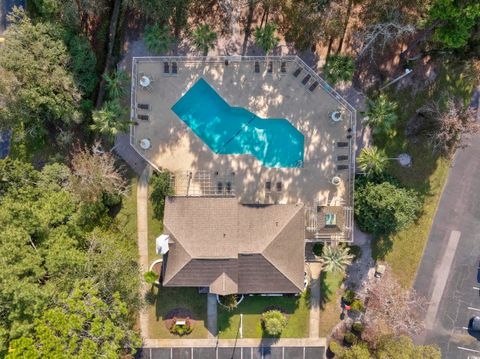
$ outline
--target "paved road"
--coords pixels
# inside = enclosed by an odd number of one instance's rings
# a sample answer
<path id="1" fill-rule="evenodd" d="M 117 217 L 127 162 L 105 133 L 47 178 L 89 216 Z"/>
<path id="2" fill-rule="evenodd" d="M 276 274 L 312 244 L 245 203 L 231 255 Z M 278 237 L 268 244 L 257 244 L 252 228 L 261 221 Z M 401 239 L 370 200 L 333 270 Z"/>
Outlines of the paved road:
<path id="1" fill-rule="evenodd" d="M 430 303 L 426 318 L 427 332 L 417 341 L 438 344 L 441 348 L 443 358 L 467 358 L 471 356 L 480 356 L 480 342 L 465 330 L 472 315 L 480 315 L 480 277 L 479 273 L 480 247 L 480 135 L 471 140 L 471 146 L 457 152 L 439 206 L 431 231 L 428 243 L 414 285 L 415 289 L 429 299 Z"/>

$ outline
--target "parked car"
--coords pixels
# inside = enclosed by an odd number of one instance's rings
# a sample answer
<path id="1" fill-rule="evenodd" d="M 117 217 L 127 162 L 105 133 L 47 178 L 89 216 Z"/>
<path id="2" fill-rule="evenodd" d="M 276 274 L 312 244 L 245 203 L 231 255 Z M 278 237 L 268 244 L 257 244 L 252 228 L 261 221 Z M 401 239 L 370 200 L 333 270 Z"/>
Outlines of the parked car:
<path id="1" fill-rule="evenodd" d="M 469 330 L 476 332 L 480 332 L 480 317 L 478 316 L 476 316 L 472 318 L 469 323 Z"/>

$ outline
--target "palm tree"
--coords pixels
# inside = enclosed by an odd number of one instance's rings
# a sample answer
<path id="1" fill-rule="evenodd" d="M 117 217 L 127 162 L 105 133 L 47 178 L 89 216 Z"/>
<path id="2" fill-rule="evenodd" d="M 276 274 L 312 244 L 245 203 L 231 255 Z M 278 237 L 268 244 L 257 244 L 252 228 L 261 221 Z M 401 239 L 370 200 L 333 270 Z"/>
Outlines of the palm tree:
<path id="1" fill-rule="evenodd" d="M 116 70 L 112 75 L 106 74 L 103 75 L 106 85 L 108 96 L 111 99 L 116 99 L 121 97 L 126 94 L 126 90 L 125 86 L 128 80 L 128 77 L 125 71 L 121 70 Z"/>
<path id="2" fill-rule="evenodd" d="M 347 265 L 351 264 L 352 260 L 354 256 L 349 253 L 349 248 L 336 245 L 331 245 L 329 246 L 325 246 L 323 253 L 320 260 L 324 271 L 331 272 L 339 272 L 344 271 Z"/>
<path id="3" fill-rule="evenodd" d="M 125 110 L 116 99 L 111 101 L 106 101 L 100 110 L 93 111 L 92 115 L 93 123 L 90 127 L 90 129 L 99 133 L 111 139 L 115 137 L 118 133 L 126 132 L 132 122 L 128 120 L 120 119 L 125 114 Z"/>
<path id="4" fill-rule="evenodd" d="M 145 29 L 144 37 L 144 41 L 149 51 L 155 54 L 165 53 L 169 50 L 171 45 L 173 42 L 173 38 L 169 30 L 168 26 L 161 27 L 157 22 L 156 24 L 147 26 Z"/>
<path id="5" fill-rule="evenodd" d="M 363 148 L 360 154 L 357 159 L 358 166 L 360 170 L 368 174 L 374 173 L 377 174 L 381 173 L 385 168 L 388 159 L 384 151 L 377 148 L 378 147 L 372 146 L 374 147 L 367 147 Z"/>
<path id="6" fill-rule="evenodd" d="M 276 30 L 276 24 L 265 24 L 264 28 L 258 27 L 255 30 L 254 36 L 255 38 L 255 42 L 258 46 L 264 50 L 267 55 L 273 48 L 274 48 L 278 45 L 279 39 L 275 34 Z"/>
<path id="7" fill-rule="evenodd" d="M 372 129 L 373 133 L 383 133 L 387 134 L 392 132 L 394 125 L 398 118 L 396 113 L 397 107 L 397 103 L 389 100 L 386 95 L 382 94 L 373 100 L 369 99 L 367 103 L 367 109 L 363 123 L 368 126 Z"/>
<path id="8" fill-rule="evenodd" d="M 207 57 L 209 49 L 213 49 L 215 45 L 217 39 L 217 35 L 211 28 L 209 24 L 204 24 L 197 27 L 192 33 L 194 46 L 195 45 L 199 50 L 203 51 L 203 55 Z"/>
<path id="9" fill-rule="evenodd" d="M 327 60 L 323 70 L 325 78 L 328 82 L 334 85 L 339 81 L 351 81 L 353 77 L 355 70 L 355 64 L 353 58 L 349 56 L 339 55 L 332 55 L 327 57 Z"/>

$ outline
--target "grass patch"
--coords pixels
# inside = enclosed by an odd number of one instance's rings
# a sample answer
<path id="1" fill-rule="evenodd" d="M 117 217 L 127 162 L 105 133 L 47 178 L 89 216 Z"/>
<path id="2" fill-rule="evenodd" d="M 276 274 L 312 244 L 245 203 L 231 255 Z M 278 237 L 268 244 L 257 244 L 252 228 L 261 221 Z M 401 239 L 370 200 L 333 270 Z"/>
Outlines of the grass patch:
<path id="1" fill-rule="evenodd" d="M 226 339 L 232 339 L 236 338 L 240 322 L 240 313 L 243 313 L 243 338 L 256 338 L 269 337 L 268 334 L 264 333 L 261 326 L 261 315 L 266 308 L 270 306 L 280 306 L 287 316 L 288 320 L 287 326 L 283 331 L 280 338 L 300 338 L 308 336 L 309 315 L 308 298 L 308 294 L 304 293 L 297 297 L 293 296 L 275 297 L 253 296 L 246 296 L 236 309 L 229 311 L 218 305 L 218 322 L 219 338 Z"/>
<path id="2" fill-rule="evenodd" d="M 119 212 L 116 217 L 116 220 L 121 231 L 134 241 L 136 244 L 137 238 L 137 178 L 133 172 L 128 172 L 127 175 L 129 190 L 128 196 L 124 197 L 122 200 L 122 206 Z"/>
<path id="3" fill-rule="evenodd" d="M 155 240 L 159 235 L 163 233 L 163 222 L 155 217 L 154 215 L 152 203 L 150 199 L 151 187 L 149 184 L 149 196 L 147 212 L 148 214 L 148 253 L 149 263 L 151 263 L 155 260 L 162 257 L 156 254 L 156 244 Z"/>
<path id="4" fill-rule="evenodd" d="M 333 328 L 340 320 L 340 316 L 342 311 L 338 303 L 342 295 L 340 287 L 344 279 L 345 273 L 330 273 L 322 272 L 320 279 L 321 283 L 320 313 L 319 332 L 320 336 L 323 337 L 330 335 Z"/>
<path id="5" fill-rule="evenodd" d="M 405 133 L 406 124 L 418 108 L 432 100 L 444 102 L 449 94 L 462 98 L 466 105 L 469 101 L 472 91 L 475 85 L 474 77 L 470 76 L 470 64 L 466 63 L 453 65 L 446 61 L 439 71 L 438 79 L 432 86 L 414 96 L 407 90 L 389 93 L 390 98 L 398 103 L 400 111 L 396 135 L 388 138 L 375 137 L 374 141 L 376 146 L 385 150 L 389 157 L 395 157 L 404 152 L 412 155 L 413 163 L 410 168 L 403 168 L 395 161 L 391 161 L 387 170 L 389 172 L 399 179 L 402 185 L 416 190 L 420 195 L 423 201 L 421 214 L 414 225 L 388 237 L 379 239 L 374 242 L 372 248 L 374 258 L 388 262 L 401 284 L 406 288 L 412 285 L 427 242 L 430 230 L 445 182 L 448 176 L 450 160 L 434 155 L 431 148 L 424 140 L 413 141 L 406 138 Z"/>
<path id="6" fill-rule="evenodd" d="M 208 332 L 206 327 L 207 307 L 207 294 L 199 294 L 196 288 L 179 288 L 153 287 L 151 293 L 153 303 L 148 307 L 149 319 L 149 334 L 150 338 L 181 338 L 178 336 L 171 334 L 165 325 L 164 320 L 165 316 L 173 309 L 182 308 L 189 310 L 193 314 L 194 326 L 192 333 L 182 338 L 207 338 Z"/>

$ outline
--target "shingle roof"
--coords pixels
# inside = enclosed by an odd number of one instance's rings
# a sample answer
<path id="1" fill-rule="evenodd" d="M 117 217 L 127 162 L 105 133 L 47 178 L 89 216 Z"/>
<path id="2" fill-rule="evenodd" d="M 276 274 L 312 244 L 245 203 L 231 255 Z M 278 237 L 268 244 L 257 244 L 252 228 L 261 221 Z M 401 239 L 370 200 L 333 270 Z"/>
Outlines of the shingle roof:
<path id="1" fill-rule="evenodd" d="M 165 231 L 170 234 L 173 243 L 170 247 L 163 282 L 167 286 L 201 286 L 210 287 L 211 292 L 219 294 L 244 293 L 294 293 L 303 289 L 304 232 L 304 217 L 303 204 L 269 205 L 241 205 L 235 198 L 173 197 L 166 200 L 164 223 Z"/>

